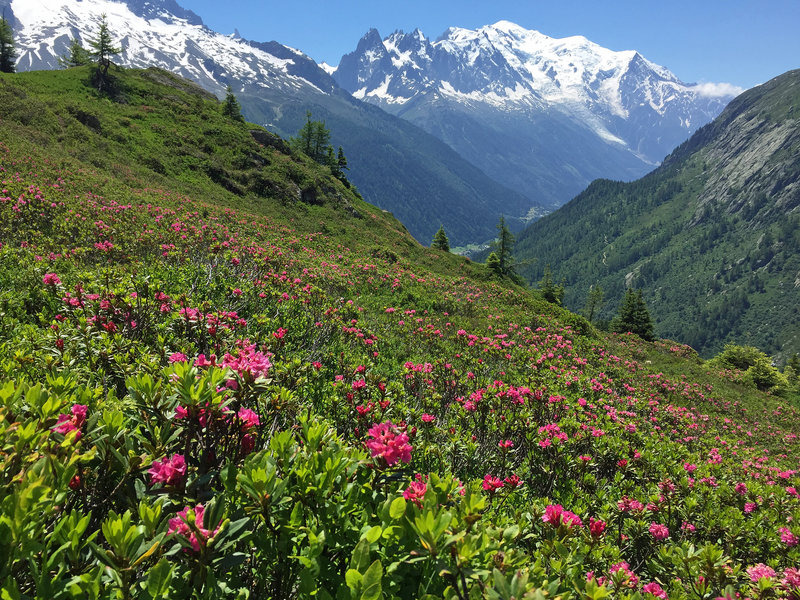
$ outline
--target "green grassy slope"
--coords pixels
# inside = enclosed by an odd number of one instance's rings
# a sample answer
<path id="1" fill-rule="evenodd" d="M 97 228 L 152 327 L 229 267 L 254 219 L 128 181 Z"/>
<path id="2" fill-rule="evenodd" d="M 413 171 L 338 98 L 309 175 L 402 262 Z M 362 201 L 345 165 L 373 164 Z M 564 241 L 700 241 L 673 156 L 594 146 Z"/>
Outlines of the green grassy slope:
<path id="1" fill-rule="evenodd" d="M 354 196 L 318 165 L 283 152 L 281 141 L 222 117 L 217 102 L 158 72 L 119 72 L 115 99 L 99 98 L 85 83 L 85 71 L 0 76 L 0 201 L 0 595 L 11 598 L 425 598 L 700 599 L 768 594 L 788 599 L 800 592 L 799 410 L 793 400 L 766 395 L 742 384 L 739 372 L 714 373 L 687 346 L 599 334 L 585 320 L 489 275 L 484 266 L 418 245 L 395 220 Z"/>
<path id="2" fill-rule="evenodd" d="M 703 128 L 669 157 L 660 168 L 640 180 L 627 184 L 599 180 L 559 211 L 532 225 L 520 236 L 517 251 L 520 260 L 536 260 L 522 271 L 533 283 L 541 278 L 545 265 L 550 264 L 557 280 L 563 277 L 567 282 L 566 306 L 581 309 L 590 286 L 598 284 L 606 291 L 605 317 L 611 317 L 627 286 L 641 287 L 656 322 L 656 334 L 690 344 L 707 357 L 719 351 L 726 342 L 754 345 L 784 360 L 800 349 L 800 286 L 796 285 L 800 266 L 800 71 L 792 71 L 747 92 L 732 102 L 716 121 Z"/>

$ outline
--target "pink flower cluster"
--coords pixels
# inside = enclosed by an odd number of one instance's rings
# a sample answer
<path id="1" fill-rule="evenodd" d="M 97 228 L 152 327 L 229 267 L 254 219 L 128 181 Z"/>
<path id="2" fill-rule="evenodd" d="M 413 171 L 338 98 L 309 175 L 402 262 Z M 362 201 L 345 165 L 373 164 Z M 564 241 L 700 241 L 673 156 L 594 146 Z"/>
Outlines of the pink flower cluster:
<path id="1" fill-rule="evenodd" d="M 52 429 L 56 432 L 66 436 L 69 432 L 76 431 L 75 440 L 81 439 L 81 428 L 86 418 L 88 408 L 86 405 L 74 404 L 71 408 L 70 414 L 60 414 L 56 424 Z"/>
<path id="2" fill-rule="evenodd" d="M 631 512 L 640 512 L 644 510 L 644 505 L 640 502 L 634 499 L 632 499 L 626 496 L 622 496 L 624 497 L 618 501 L 617 505 L 619 510 L 624 513 Z"/>
<path id="3" fill-rule="evenodd" d="M 581 527 L 582 523 L 581 519 L 573 513 L 564 509 L 562 505 L 548 505 L 545 510 L 545 513 L 542 517 L 542 521 L 548 523 L 554 527 L 557 527 L 563 525 L 569 529 L 573 527 Z"/>
<path id="4" fill-rule="evenodd" d="M 151 484 L 161 483 L 172 486 L 180 484 L 184 479 L 186 475 L 186 466 L 185 457 L 179 454 L 175 454 L 170 458 L 165 457 L 160 461 L 154 461 L 148 472 L 151 478 Z"/>
<path id="5" fill-rule="evenodd" d="M 656 597 L 666 600 L 668 597 L 666 592 L 657 582 L 652 582 L 647 584 L 642 587 L 642 591 L 647 594 L 651 594 Z"/>
<path id="6" fill-rule="evenodd" d="M 407 500 L 413 502 L 418 508 L 422 508 L 422 503 L 427 490 L 427 485 L 423 479 L 423 475 L 417 474 L 416 481 L 413 481 L 410 485 L 403 493 L 403 497 Z"/>
<path id="7" fill-rule="evenodd" d="M 486 474 L 483 480 L 482 485 L 483 489 L 491 494 L 504 487 L 504 483 L 501 479 L 490 474 Z"/>
<path id="8" fill-rule="evenodd" d="M 607 526 L 606 522 L 590 517 L 590 523 L 589 527 L 590 533 L 594 538 L 599 538 L 604 532 Z"/>
<path id="9" fill-rule="evenodd" d="M 794 547 L 800 543 L 800 538 L 796 535 L 788 528 L 784 527 L 778 529 L 781 539 L 781 541 L 790 547 Z"/>
<path id="10" fill-rule="evenodd" d="M 669 538 L 669 532 L 667 526 L 659 523 L 651 522 L 649 529 L 649 531 L 653 537 L 657 540 L 664 540 Z"/>
<path id="11" fill-rule="evenodd" d="M 243 343 L 241 347 L 237 352 L 236 356 L 226 353 L 222 360 L 222 365 L 229 368 L 234 371 L 242 378 L 248 381 L 252 381 L 260 377 L 266 376 L 269 369 L 272 366 L 268 355 L 256 350 L 256 344 L 251 344 Z"/>
<path id="12" fill-rule="evenodd" d="M 46 273 L 43 278 L 43 283 L 46 285 L 50 285 L 55 286 L 61 283 L 60 279 L 56 273 Z"/>
<path id="13" fill-rule="evenodd" d="M 752 582 L 757 583 L 760 579 L 765 578 L 770 579 L 775 577 L 776 573 L 774 569 L 762 563 L 757 564 L 757 565 L 747 568 L 747 572 Z"/>
<path id="14" fill-rule="evenodd" d="M 615 587 L 635 589 L 639 582 L 639 578 L 630 568 L 629 564 L 625 560 L 612 566 L 609 571 L 611 578 L 615 585 Z"/>
<path id="15" fill-rule="evenodd" d="M 204 528 L 203 524 L 204 518 L 204 506 L 199 504 L 193 509 L 187 505 L 177 516 L 169 520 L 168 534 L 179 534 L 186 538 L 190 543 L 195 552 L 199 552 L 201 545 L 205 546 L 208 540 L 212 538 L 219 530 L 221 525 L 221 521 L 213 531 Z M 190 519 L 190 515 L 194 517 L 194 527 L 189 525 Z"/>
<path id="16" fill-rule="evenodd" d="M 388 466 L 393 466 L 399 460 L 406 463 L 410 462 L 411 456 L 412 446 L 408 443 L 409 439 L 407 434 L 400 431 L 390 420 L 379 424 L 375 424 L 368 431 L 368 435 L 372 438 L 365 443 L 373 458 L 383 459 Z"/>

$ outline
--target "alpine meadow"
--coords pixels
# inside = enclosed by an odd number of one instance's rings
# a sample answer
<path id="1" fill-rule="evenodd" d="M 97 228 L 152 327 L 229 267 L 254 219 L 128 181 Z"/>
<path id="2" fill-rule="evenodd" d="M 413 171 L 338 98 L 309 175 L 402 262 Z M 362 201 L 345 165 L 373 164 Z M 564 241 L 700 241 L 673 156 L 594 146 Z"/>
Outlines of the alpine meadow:
<path id="1" fill-rule="evenodd" d="M 215 33 L 175 1 L 5 0 L 0 33 L 0 163 L 0 600 L 264 599 L 719 600 L 800 598 L 800 434 L 798 70 L 736 95 L 681 81 L 638 54 L 608 51 L 584 39 L 557 40 L 505 21 L 477 30 L 453 28 L 433 43 L 421 34 L 368 35 L 336 68 L 316 64 L 299 50 Z M 514 142 L 535 130 L 552 134 L 564 147 L 513 176 Z M 596 94 L 558 109 L 558 94 L 579 70 Z M 641 151 L 675 138 L 686 139 L 658 166 Z M 604 161 L 555 164 L 581 141 Z M 609 102 L 631 102 L 628 122 Z M 550 74 L 546 86 L 534 77 L 533 65 Z M 476 167 L 482 142 L 492 156 Z"/>

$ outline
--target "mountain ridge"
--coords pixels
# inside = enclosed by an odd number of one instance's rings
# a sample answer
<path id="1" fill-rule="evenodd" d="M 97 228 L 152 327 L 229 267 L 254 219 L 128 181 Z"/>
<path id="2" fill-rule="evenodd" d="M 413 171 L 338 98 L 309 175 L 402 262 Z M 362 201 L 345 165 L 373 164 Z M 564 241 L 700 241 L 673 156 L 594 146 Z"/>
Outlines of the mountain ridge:
<path id="1" fill-rule="evenodd" d="M 715 117 L 734 94 L 723 86 L 683 83 L 672 73 L 633 50 L 617 52 L 602 47 L 581 36 L 556 39 L 504 20 L 474 30 L 452 27 L 432 42 L 418 30 L 408 34 L 398 30 L 384 38 L 373 28 L 358 41 L 355 51 L 344 55 L 332 77 L 356 97 L 375 104 L 418 125 L 440 138 L 475 164 L 526 191 L 535 202 L 559 206 L 598 177 L 629 180 L 644 175 L 699 126 Z M 499 149 L 487 159 L 473 148 L 477 144 Z"/>
<path id="2" fill-rule="evenodd" d="M 529 281 L 539 281 L 546 264 L 551 265 L 555 277 L 567 280 L 566 306 L 579 310 L 590 286 L 599 284 L 607 294 L 606 318 L 626 287 L 642 287 L 656 322 L 656 334 L 689 344 L 706 356 L 718 352 L 727 341 L 756 346 L 784 361 L 800 349 L 800 173 L 800 71 L 795 69 L 736 97 L 716 120 L 705 126 L 667 157 L 660 167 L 640 180 L 628 183 L 598 180 L 564 207 L 519 234 L 519 260 L 538 259 L 521 270 Z M 571 246 L 563 242 L 580 234 L 581 244 Z"/>
<path id="3" fill-rule="evenodd" d="M 85 43 L 98 32 L 101 13 L 106 13 L 110 29 L 123 49 L 117 60 L 125 66 L 141 67 L 158 66 L 194 81 L 221 97 L 229 84 L 239 98 L 246 118 L 265 126 L 286 138 L 296 133 L 305 121 L 306 111 L 310 109 L 316 119 L 326 119 L 332 132 L 332 143 L 345 148 L 350 166 L 349 178 L 370 202 L 397 215 L 417 239 L 427 244 L 441 223 L 445 225 L 454 245 L 489 239 L 501 214 L 506 214 L 520 227 L 533 208 L 539 215 L 546 211 L 517 191 L 492 179 L 439 140 L 415 126 L 352 98 L 306 54 L 275 42 L 254 42 L 212 31 L 191 11 L 170 12 L 177 4 L 172 0 L 120 3 L 103 0 L 85 0 L 77 5 L 58 0 L 0 0 L 0 5 L 13 13 L 20 71 L 58 67 L 57 58 L 66 52 L 71 37 L 76 37 Z"/>

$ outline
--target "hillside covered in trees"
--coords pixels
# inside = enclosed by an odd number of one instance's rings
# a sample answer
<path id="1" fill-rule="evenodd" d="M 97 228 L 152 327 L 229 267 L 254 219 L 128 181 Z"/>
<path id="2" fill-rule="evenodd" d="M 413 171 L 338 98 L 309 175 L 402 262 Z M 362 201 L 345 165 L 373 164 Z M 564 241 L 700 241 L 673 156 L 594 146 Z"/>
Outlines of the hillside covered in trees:
<path id="1" fill-rule="evenodd" d="M 800 101 L 800 71 L 791 71 L 737 97 L 717 119 L 675 150 L 656 171 L 633 183 L 598 180 L 564 207 L 521 232 L 516 249 L 522 273 L 531 283 L 539 280 L 549 264 L 556 280 L 566 280 L 565 305 L 575 310 L 583 309 L 591 287 L 599 285 L 607 299 L 600 318 L 610 318 L 628 286 L 642 289 L 655 321 L 657 334 L 689 344 L 706 357 L 718 353 L 727 341 L 756 346 L 784 361 L 800 350 Z"/>

